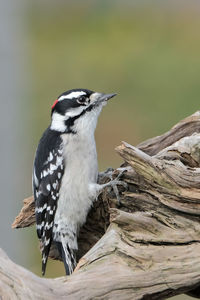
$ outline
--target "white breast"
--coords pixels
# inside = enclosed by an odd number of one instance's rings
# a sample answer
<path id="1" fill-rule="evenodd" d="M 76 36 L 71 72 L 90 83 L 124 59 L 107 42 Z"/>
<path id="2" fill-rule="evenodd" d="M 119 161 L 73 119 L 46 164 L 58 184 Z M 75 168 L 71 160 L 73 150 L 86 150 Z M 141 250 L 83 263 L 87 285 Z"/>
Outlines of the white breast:
<path id="1" fill-rule="evenodd" d="M 62 181 L 59 195 L 58 204 L 55 216 L 54 224 L 57 224 L 53 231 L 61 232 L 69 234 L 69 232 L 76 234 L 80 227 L 85 223 L 88 212 L 94 199 L 91 198 L 89 191 L 89 184 L 97 182 L 98 170 L 96 147 L 93 133 L 91 136 L 81 136 L 74 134 L 63 134 L 62 136 L 64 148 L 64 152 L 63 152 L 65 164 L 65 169 Z M 72 236 L 71 243 L 72 243 L 71 247 L 75 249 L 77 248 L 76 242 Z"/>

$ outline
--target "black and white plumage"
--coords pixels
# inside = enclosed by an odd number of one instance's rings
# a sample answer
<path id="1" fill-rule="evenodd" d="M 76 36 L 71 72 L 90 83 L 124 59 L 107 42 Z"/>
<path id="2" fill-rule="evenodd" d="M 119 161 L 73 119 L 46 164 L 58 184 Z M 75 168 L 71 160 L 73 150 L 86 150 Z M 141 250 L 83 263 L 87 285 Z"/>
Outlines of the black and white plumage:
<path id="1" fill-rule="evenodd" d="M 98 168 L 96 149 L 94 134 L 98 117 L 103 107 L 106 103 L 108 99 L 112 98 L 116 94 L 103 94 L 84 89 L 77 89 L 68 91 L 59 96 L 52 106 L 51 123 L 44 133 L 39 143 L 36 153 L 33 172 L 33 189 L 34 193 L 37 233 L 42 245 L 42 272 L 44 275 L 49 252 L 52 242 L 56 243 L 65 265 L 66 273 L 71 275 L 76 265 L 77 238 L 80 227 L 85 223 L 88 212 L 93 202 L 102 190 L 107 184 L 101 185 L 97 184 Z"/>

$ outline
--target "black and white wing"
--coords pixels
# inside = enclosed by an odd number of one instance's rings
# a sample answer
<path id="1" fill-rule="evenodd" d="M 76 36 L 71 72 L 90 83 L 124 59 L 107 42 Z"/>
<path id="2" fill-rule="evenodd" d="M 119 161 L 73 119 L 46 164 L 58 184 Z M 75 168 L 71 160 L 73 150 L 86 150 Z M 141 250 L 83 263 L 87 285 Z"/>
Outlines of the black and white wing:
<path id="1" fill-rule="evenodd" d="M 57 132 L 53 131 L 48 128 L 43 135 L 40 141 L 37 149 L 34 163 L 33 178 L 33 188 L 35 203 L 36 226 L 38 238 L 41 240 L 42 246 L 42 274 L 45 274 L 46 265 L 52 241 L 53 235 L 53 231 L 54 219 L 57 207 L 57 203 L 59 196 L 59 191 L 64 170 L 64 163 L 62 153 L 62 140 L 60 136 Z"/>

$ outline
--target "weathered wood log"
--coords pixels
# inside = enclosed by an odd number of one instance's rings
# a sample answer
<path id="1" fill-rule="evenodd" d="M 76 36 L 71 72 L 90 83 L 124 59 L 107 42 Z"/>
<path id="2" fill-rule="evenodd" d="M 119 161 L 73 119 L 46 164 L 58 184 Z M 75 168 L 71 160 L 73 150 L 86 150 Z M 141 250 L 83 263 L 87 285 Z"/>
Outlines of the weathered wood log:
<path id="1" fill-rule="evenodd" d="M 113 192 L 107 189 L 95 203 L 81 232 L 79 239 L 79 255 L 80 259 L 77 269 L 69 278 L 47 279 L 40 279 L 31 273 L 13 264 L 4 255 L 0 259 L 0 266 L 3 280 L 1 289 L 5 297 L 11 293 L 18 293 L 20 299 L 27 299 L 30 295 L 37 299 L 52 298 L 85 299 L 155 299 L 162 299 L 175 295 L 188 292 L 193 296 L 200 297 L 199 289 L 200 281 L 200 113 L 198 112 L 179 123 L 167 133 L 159 137 L 154 138 L 134 147 L 124 142 L 116 149 L 125 161 L 125 168 L 121 179 L 129 185 L 127 190 L 121 189 L 121 202 L 119 206 Z M 12 226 L 16 228 L 32 225 L 34 218 L 33 202 L 30 198 L 20 216 Z M 113 178 L 120 172 L 120 168 L 113 171 Z M 100 182 L 104 182 L 105 178 L 100 178 Z M 27 287 L 22 292 L 22 286 Z"/>

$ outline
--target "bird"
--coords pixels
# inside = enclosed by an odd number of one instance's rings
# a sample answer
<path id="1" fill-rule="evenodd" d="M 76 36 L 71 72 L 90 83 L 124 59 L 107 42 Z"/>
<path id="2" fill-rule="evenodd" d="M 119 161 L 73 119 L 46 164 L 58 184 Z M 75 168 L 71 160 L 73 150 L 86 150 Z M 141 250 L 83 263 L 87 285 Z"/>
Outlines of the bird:
<path id="1" fill-rule="evenodd" d="M 87 215 L 95 200 L 105 187 L 114 184 L 121 184 L 116 180 L 112 180 L 108 183 L 102 184 L 97 184 L 98 174 L 98 165 L 95 138 L 94 135 L 98 117 L 109 99 L 117 95 L 115 93 L 107 94 L 92 91 L 88 89 L 72 89 L 61 94 L 54 102 L 51 109 L 51 120 L 50 124 L 43 134 L 39 142 L 36 152 L 34 160 L 32 181 L 35 206 L 36 226 L 37 234 L 42 246 L 42 275 L 45 274 L 48 257 L 52 242 L 56 245 L 64 264 L 66 275 L 71 275 L 76 266 L 76 253 L 78 249 L 77 238 L 81 227 L 86 221 Z"/>

